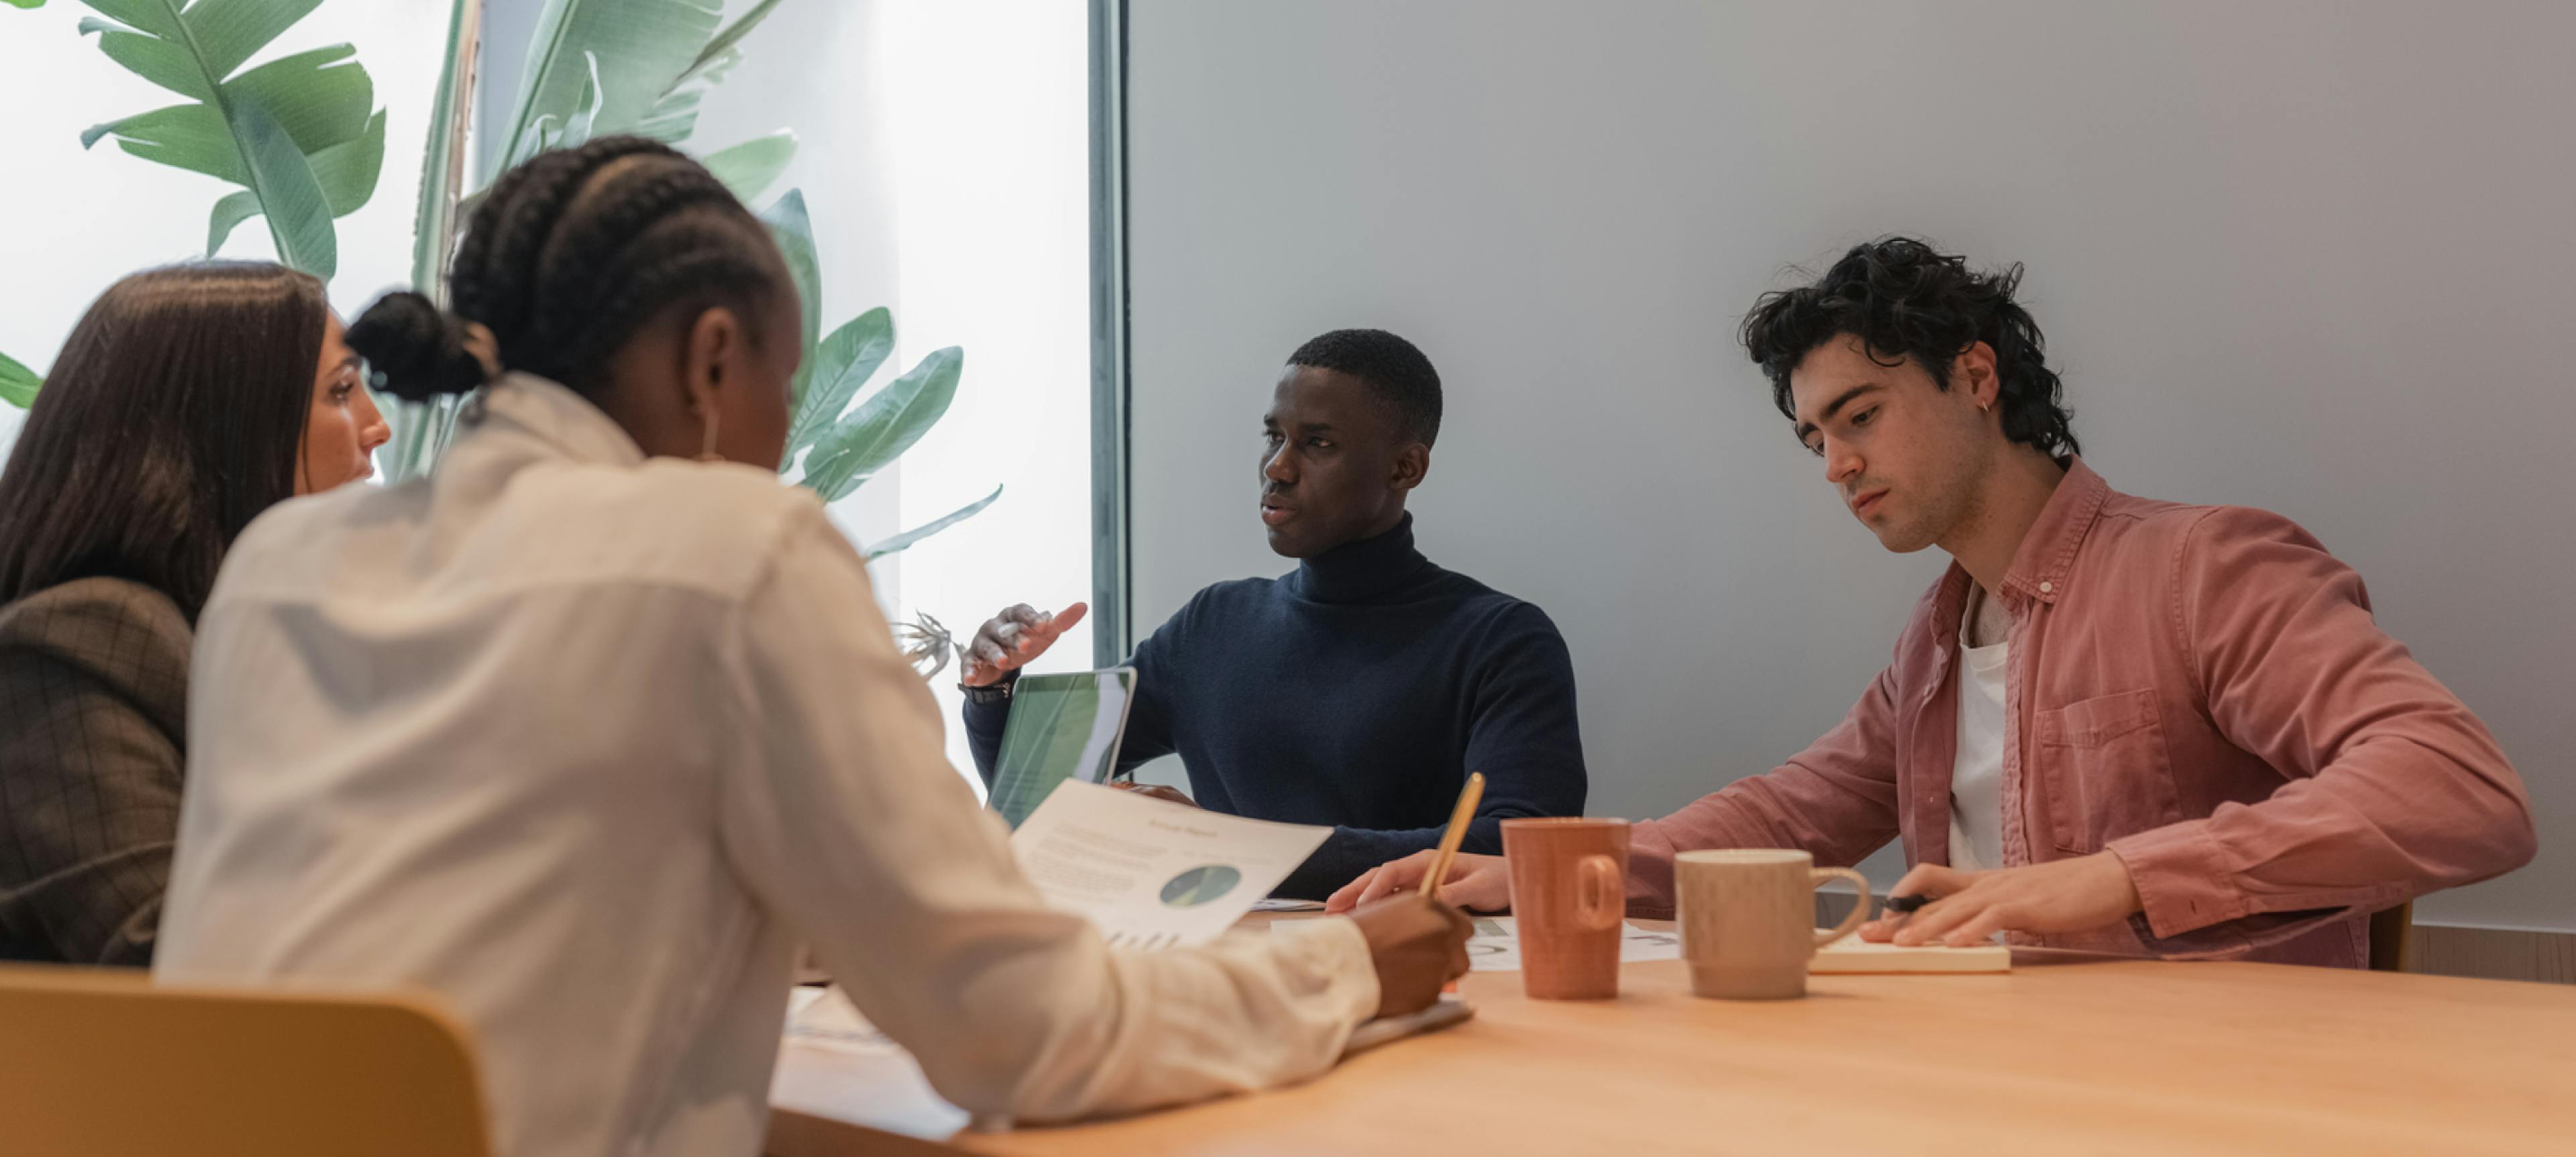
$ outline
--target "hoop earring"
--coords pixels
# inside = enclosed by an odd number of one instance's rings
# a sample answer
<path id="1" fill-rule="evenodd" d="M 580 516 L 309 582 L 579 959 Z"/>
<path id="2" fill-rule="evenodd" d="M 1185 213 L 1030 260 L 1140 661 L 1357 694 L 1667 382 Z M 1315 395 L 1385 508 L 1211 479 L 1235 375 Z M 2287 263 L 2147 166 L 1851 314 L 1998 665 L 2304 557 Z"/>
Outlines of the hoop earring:
<path id="1" fill-rule="evenodd" d="M 725 460 L 716 450 L 719 426 L 718 412 L 710 406 L 702 412 L 704 435 L 702 450 L 695 460 L 701 463 L 710 463 L 721 462 Z"/>

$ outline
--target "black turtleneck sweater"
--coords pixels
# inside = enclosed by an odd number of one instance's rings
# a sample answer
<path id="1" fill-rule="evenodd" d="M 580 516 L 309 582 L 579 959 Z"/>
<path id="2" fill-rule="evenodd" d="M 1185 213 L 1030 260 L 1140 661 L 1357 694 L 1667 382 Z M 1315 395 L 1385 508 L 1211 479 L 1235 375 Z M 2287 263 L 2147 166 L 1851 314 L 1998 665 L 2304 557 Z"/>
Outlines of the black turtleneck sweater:
<path id="1" fill-rule="evenodd" d="M 1462 848 L 1499 854 L 1501 819 L 1581 815 L 1587 786 L 1569 652 L 1542 610 L 1433 564 L 1414 548 L 1410 514 L 1394 531 L 1313 557 L 1283 578 L 1238 580 L 1209 586 L 1135 650 L 1137 689 L 1119 759 L 1121 771 L 1165 754 L 1181 754 L 1195 801 L 1207 809 L 1267 820 L 1335 826 L 1335 833 L 1277 891 L 1282 896 L 1317 900 L 1380 863 L 1435 846 L 1469 771 L 1486 775 L 1484 799 Z M 967 704 L 963 717 L 978 768 L 989 784 L 1009 706 Z"/>

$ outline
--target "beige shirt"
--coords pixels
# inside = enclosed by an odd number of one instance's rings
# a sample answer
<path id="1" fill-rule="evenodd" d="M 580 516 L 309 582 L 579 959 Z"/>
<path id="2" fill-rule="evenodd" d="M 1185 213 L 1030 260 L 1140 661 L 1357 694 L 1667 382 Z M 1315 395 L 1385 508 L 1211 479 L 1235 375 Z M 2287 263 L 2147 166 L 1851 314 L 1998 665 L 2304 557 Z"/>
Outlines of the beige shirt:
<path id="1" fill-rule="evenodd" d="M 185 805 L 156 975 L 190 983 L 421 985 L 443 994 L 475 1029 L 500 1154 L 752 1154 L 759 1150 L 796 945 L 807 940 L 869 1018 L 917 1056 L 934 1088 L 966 1110 L 1042 1121 L 1156 1106 L 1301 1079 L 1325 1069 L 1379 996 L 1365 941 L 1345 919 L 1294 937 L 1236 936 L 1202 950 L 1112 953 L 1083 919 L 1048 910 L 1014 865 L 1003 830 L 944 759 L 933 698 L 893 647 L 859 557 L 810 496 L 755 468 L 647 458 L 607 416 L 560 385 L 514 375 L 427 482 L 350 489 L 274 508 L 237 542 L 198 629 Z"/>

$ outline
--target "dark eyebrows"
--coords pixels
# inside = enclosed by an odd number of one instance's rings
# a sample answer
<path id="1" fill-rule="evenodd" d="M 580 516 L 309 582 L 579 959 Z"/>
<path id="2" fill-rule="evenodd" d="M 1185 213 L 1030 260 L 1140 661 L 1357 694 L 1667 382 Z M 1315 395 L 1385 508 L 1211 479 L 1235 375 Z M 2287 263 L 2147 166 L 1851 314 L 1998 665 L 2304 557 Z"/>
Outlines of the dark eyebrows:
<path id="1" fill-rule="evenodd" d="M 1883 389 L 1878 383 L 1865 383 L 1846 390 L 1827 404 L 1818 416 L 1820 421 L 1830 420 L 1842 409 L 1856 399 L 1866 394 Z M 1800 422 L 1795 428 L 1795 434 L 1802 443 L 1819 428 L 1815 422 Z"/>

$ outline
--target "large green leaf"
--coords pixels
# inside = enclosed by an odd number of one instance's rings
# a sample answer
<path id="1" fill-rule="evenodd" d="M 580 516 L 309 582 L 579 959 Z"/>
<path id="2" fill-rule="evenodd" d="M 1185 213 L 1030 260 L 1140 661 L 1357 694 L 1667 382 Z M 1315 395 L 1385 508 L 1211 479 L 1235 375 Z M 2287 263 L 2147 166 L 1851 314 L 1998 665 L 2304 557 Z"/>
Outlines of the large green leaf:
<path id="1" fill-rule="evenodd" d="M 31 10 L 42 6 L 45 0 L 0 0 L 0 3 L 5 3 L 23 9 Z"/>
<path id="2" fill-rule="evenodd" d="M 453 252 L 458 223 L 466 215 L 460 199 L 465 187 L 466 133 L 474 100 L 472 69 L 477 51 L 483 0 L 451 0 L 450 20 L 437 90 L 429 115 L 415 214 L 413 289 L 445 303 L 444 273 Z M 426 474 L 443 446 L 457 399 L 450 397 L 427 403 L 400 403 L 387 407 L 394 434 L 379 455 L 388 480 L 399 482 Z"/>
<path id="3" fill-rule="evenodd" d="M 560 126 L 572 117 L 591 74 L 585 58 L 595 55 L 601 102 L 593 128 L 600 136 L 630 131 L 693 63 L 718 30 L 721 14 L 720 0 L 550 0 L 540 16 L 502 153 L 506 157 L 523 156 L 543 117 Z"/>
<path id="4" fill-rule="evenodd" d="M 598 61 L 595 54 L 585 53 L 588 74 L 572 114 L 566 119 L 559 137 L 546 141 L 546 148 L 577 148 L 592 139 L 600 110 L 605 99 L 605 91 L 600 82 Z"/>
<path id="5" fill-rule="evenodd" d="M 0 354 L 0 400 L 23 409 L 30 406 L 41 385 L 41 378 L 27 367 L 4 354 Z"/>
<path id="6" fill-rule="evenodd" d="M 255 215 L 267 218 L 281 261 L 327 279 L 337 270 L 333 218 L 353 212 L 370 199 L 381 172 L 386 115 L 373 109 L 373 82 L 346 44 L 290 54 L 233 75 L 254 55 L 316 8 L 318 0 L 83 0 L 108 19 L 83 18 L 80 31 L 98 36 L 102 52 L 143 78 L 194 100 L 92 127 L 81 135 L 85 149 L 110 136 L 130 155 L 206 174 L 246 188 L 219 200 L 210 214 L 208 253 L 217 252 L 237 226 Z"/>
<path id="7" fill-rule="evenodd" d="M 115 20 L 156 37 L 170 38 L 181 35 L 180 6 L 163 0 L 82 0 L 87 6 Z"/>
<path id="8" fill-rule="evenodd" d="M 701 50 L 697 56 L 675 81 L 673 87 L 708 77 L 709 73 L 730 66 L 730 62 L 739 60 L 738 46 L 745 37 L 767 19 L 782 0 L 760 0 L 751 9 L 719 31 Z"/>
<path id="9" fill-rule="evenodd" d="M 235 228 L 245 221 L 260 214 L 259 200 L 256 194 L 246 189 L 229 194 L 218 200 L 211 212 L 206 255 L 210 260 L 217 255 Z"/>
<path id="10" fill-rule="evenodd" d="M 334 217 L 345 216 L 359 208 L 370 198 L 381 170 L 384 147 L 385 112 L 380 110 L 371 119 L 364 136 L 317 152 L 308 157 L 313 171 Z M 247 189 L 228 195 L 217 202 L 211 214 L 207 257 L 214 258 L 234 228 L 247 219 L 261 214 L 258 196 Z"/>
<path id="11" fill-rule="evenodd" d="M 248 179 L 233 126 L 210 104 L 189 104 L 158 109 L 90 128 L 80 136 L 84 147 L 91 147 L 101 138 L 113 135 L 121 149 L 137 157 L 213 176 L 230 183 L 247 185 Z"/>
<path id="12" fill-rule="evenodd" d="M 704 157 L 701 162 L 741 200 L 751 202 L 778 180 L 795 155 L 798 140 L 792 130 L 781 130 L 776 133 L 744 142 Z"/>
<path id="13" fill-rule="evenodd" d="M 327 281 L 336 274 L 336 240 L 329 203 L 309 163 L 281 125 L 257 102 L 245 102 L 235 107 L 234 119 L 241 125 L 244 156 L 251 176 L 251 191 L 258 196 L 281 262 Z"/>
<path id="14" fill-rule="evenodd" d="M 319 6 L 320 0 L 199 0 L 184 13 L 184 21 L 212 76 L 227 77 L 260 49 Z"/>
<path id="15" fill-rule="evenodd" d="M 820 337 L 821 313 L 819 264 L 813 240 L 810 219 L 801 190 L 792 189 L 759 215 L 770 228 L 802 301 L 802 347 L 811 351 Z M 801 405 L 814 369 L 814 358 L 807 357 L 791 381 L 791 408 Z"/>
<path id="16" fill-rule="evenodd" d="M 693 135 L 700 105 L 706 90 L 702 87 L 692 87 L 664 95 L 629 130 L 635 134 L 676 146 L 686 141 Z"/>
<path id="17" fill-rule="evenodd" d="M 474 97 L 472 79 L 482 0 L 452 0 L 450 25 L 435 99 L 430 112 L 415 213 L 413 289 L 443 303 L 442 276 L 453 250 L 458 221 L 463 217 L 459 199 L 463 189 L 466 130 Z M 398 462 L 388 473 L 395 481 L 405 476 Z"/>
<path id="18" fill-rule="evenodd" d="M 832 502 L 846 496 L 917 442 L 943 416 L 953 399 L 962 368 L 962 349 L 953 346 L 934 351 L 919 364 L 872 396 L 815 442 L 802 483 Z"/>
<path id="19" fill-rule="evenodd" d="M 99 34 L 99 47 L 105 55 L 150 82 L 196 101 L 211 101 L 220 74 L 211 74 L 182 41 L 120 28 L 91 17 L 80 22 L 80 32 Z"/>
<path id="20" fill-rule="evenodd" d="M 787 456 L 790 461 L 832 429 L 861 388 L 893 351 L 894 333 L 890 310 L 880 306 L 843 325 L 812 351 L 813 372 L 805 394 L 795 410 Z"/>
<path id="21" fill-rule="evenodd" d="M 869 545 L 865 558 L 872 560 L 899 552 L 972 516 L 989 506 L 1001 496 L 1003 488 L 997 485 L 996 490 L 982 499 L 923 525 Z"/>
<path id="22" fill-rule="evenodd" d="M 369 119 L 363 132 L 357 138 L 310 152 L 309 162 L 334 217 L 346 216 L 360 208 L 369 200 L 381 174 L 385 142 L 386 112 L 380 109 Z"/>
<path id="23" fill-rule="evenodd" d="M 685 70 L 665 90 L 633 128 L 633 132 L 675 145 L 689 139 L 694 133 L 699 108 L 707 90 L 722 82 L 730 71 L 742 62 L 741 41 L 773 12 L 781 0 L 761 0 L 753 8 L 715 34 Z"/>
<path id="24" fill-rule="evenodd" d="M 355 49 L 346 43 L 283 57 L 249 70 L 222 85 L 228 105 L 255 100 L 270 111 L 301 150 L 308 154 L 356 139 L 365 131 L 373 104 L 372 80 L 355 59 Z"/>

